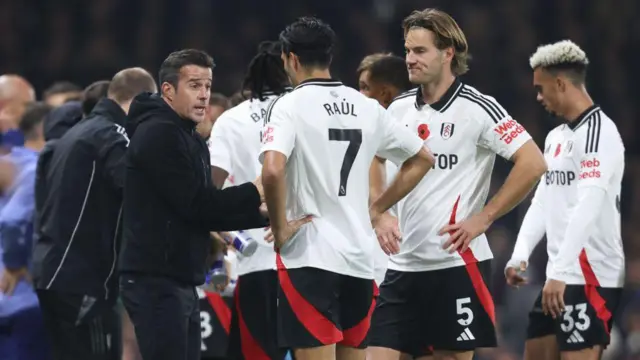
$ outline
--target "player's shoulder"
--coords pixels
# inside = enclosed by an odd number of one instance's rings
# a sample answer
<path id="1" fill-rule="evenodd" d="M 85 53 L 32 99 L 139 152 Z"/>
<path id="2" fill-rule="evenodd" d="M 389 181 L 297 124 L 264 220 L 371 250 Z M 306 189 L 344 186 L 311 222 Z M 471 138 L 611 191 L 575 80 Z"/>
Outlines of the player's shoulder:
<path id="1" fill-rule="evenodd" d="M 611 149 L 618 146 L 624 147 L 620 133 L 615 123 L 597 104 L 588 109 L 578 118 L 577 123 L 573 129 L 577 135 L 585 139 L 585 153 L 597 152 L 602 148 L 599 144 L 606 143 L 606 148 Z"/>
<path id="2" fill-rule="evenodd" d="M 401 108 L 409 106 L 414 106 L 415 101 L 417 94 L 418 88 L 414 88 L 402 93 L 394 98 L 391 102 L 388 108 L 394 110 L 398 108 Z"/>
<path id="3" fill-rule="evenodd" d="M 494 97 L 481 92 L 474 87 L 463 83 L 457 95 L 457 100 L 452 106 L 470 113 L 476 117 L 483 119 L 490 119 L 492 122 L 497 123 L 510 115 L 508 113 L 504 108 Z"/>

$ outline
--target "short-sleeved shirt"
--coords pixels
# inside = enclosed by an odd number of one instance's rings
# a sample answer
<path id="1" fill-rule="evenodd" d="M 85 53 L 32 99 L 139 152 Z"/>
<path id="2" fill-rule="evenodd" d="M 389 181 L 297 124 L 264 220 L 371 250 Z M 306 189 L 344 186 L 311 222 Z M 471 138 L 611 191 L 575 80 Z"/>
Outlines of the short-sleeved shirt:
<path id="1" fill-rule="evenodd" d="M 487 199 L 496 154 L 509 160 L 519 148 L 531 138 L 525 129 L 492 97 L 482 94 L 474 88 L 456 80 L 440 100 L 430 105 L 424 103 L 421 88 L 415 91 L 414 96 L 404 96 L 393 102 L 387 110 L 400 115 L 395 119 L 402 126 L 411 130 L 435 155 L 435 165 L 416 187 L 398 205 L 398 212 L 402 234 L 401 248 L 399 253 L 390 257 L 388 268 L 399 271 L 429 271 L 465 265 L 466 263 L 487 260 L 493 257 L 486 238 L 484 234 L 471 241 L 470 250 L 463 254 L 451 253 L 441 247 L 450 235 L 438 235 L 439 230 L 445 225 L 463 220 L 482 210 Z"/>
<path id="2" fill-rule="evenodd" d="M 257 159 L 261 145 L 261 133 L 268 106 L 278 97 L 272 93 L 267 95 L 264 101 L 256 99 L 249 99 L 226 111 L 218 118 L 212 130 L 211 136 L 208 142 L 211 161 L 211 165 L 220 168 L 229 174 L 224 186 L 235 185 L 253 181 L 261 174 L 261 165 Z M 264 241 L 265 230 L 263 228 L 246 230 L 248 234 L 260 244 L 255 253 L 249 257 L 238 255 L 237 271 L 239 275 L 276 268 L 275 253 L 273 245 Z"/>
<path id="3" fill-rule="evenodd" d="M 575 122 L 561 125 L 552 130 L 548 135 L 545 142 L 545 158 L 549 167 L 538 186 L 533 200 L 543 207 L 548 256 L 547 277 L 564 281 L 568 284 L 581 285 L 591 279 L 586 279 L 582 267 L 589 265 L 598 284 L 604 287 L 622 287 L 625 279 L 625 259 L 621 236 L 620 196 L 624 171 L 625 148 L 615 123 L 597 106 L 591 106 Z M 568 225 L 575 211 L 575 205 L 580 198 L 581 192 L 590 187 L 597 187 L 605 191 L 605 199 L 601 207 L 593 229 L 584 243 L 584 253 L 574 260 L 570 271 L 565 274 L 557 274 L 554 270 L 554 264 L 558 259 L 559 251 L 564 241 Z"/>
<path id="4" fill-rule="evenodd" d="M 288 268 L 312 267 L 360 278 L 373 279 L 373 246 L 378 246 L 374 238 L 368 211 L 369 189 L 369 168 L 375 155 L 390 159 L 399 165 L 422 149 L 422 141 L 409 131 L 388 119 L 385 109 L 377 103 L 338 81 L 327 79 L 313 79 L 302 83 L 291 92 L 274 101 L 268 112 L 264 129 L 261 156 L 268 151 L 276 151 L 287 156 L 286 174 L 287 196 L 286 205 L 287 219 L 294 219 L 309 215 L 313 216 L 312 222 L 304 226 L 280 251 L 283 263 Z"/>

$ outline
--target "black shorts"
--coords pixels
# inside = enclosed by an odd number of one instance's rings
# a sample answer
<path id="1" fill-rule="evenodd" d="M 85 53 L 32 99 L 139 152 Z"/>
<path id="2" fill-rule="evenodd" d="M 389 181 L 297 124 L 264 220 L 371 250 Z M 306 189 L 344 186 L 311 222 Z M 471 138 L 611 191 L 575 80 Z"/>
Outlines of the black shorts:
<path id="1" fill-rule="evenodd" d="M 260 359 L 281 360 L 285 358 L 288 349 L 279 348 L 277 337 L 278 328 L 277 323 L 277 303 L 278 283 L 277 272 L 273 270 L 266 270 L 243 275 L 238 278 L 235 290 L 232 311 L 231 329 L 228 354 L 229 359 L 245 360 Z"/>
<path id="2" fill-rule="evenodd" d="M 37 293 L 45 329 L 52 349 L 52 359 L 57 360 L 76 359 L 99 360 L 119 360 L 121 356 L 121 342 L 120 315 L 116 307 L 116 302 L 78 294 L 63 293 L 53 290 L 38 289 Z"/>
<path id="3" fill-rule="evenodd" d="M 495 307 L 487 283 L 491 269 L 491 261 L 484 261 L 463 266 L 424 272 L 405 272 L 388 270 L 380 288 L 380 293 L 372 321 L 369 346 L 389 348 L 417 357 L 429 355 L 435 350 L 468 351 L 483 347 L 495 347 L 497 343 L 495 331 Z"/>
<path id="4" fill-rule="evenodd" d="M 542 291 L 538 297 L 530 313 L 527 334 L 528 339 L 538 338 L 555 334 L 560 351 L 576 351 L 600 345 L 606 348 L 610 341 L 610 332 L 614 316 L 619 304 L 622 293 L 622 288 L 605 288 L 588 285 L 567 285 L 564 294 L 565 310 L 560 318 L 555 320 L 549 315 L 545 315 L 542 311 Z"/>
<path id="5" fill-rule="evenodd" d="M 367 335 L 370 325 L 370 320 L 375 304 L 374 292 L 375 285 L 374 280 L 358 278 L 335 273 L 315 268 L 303 267 L 304 268 L 289 269 L 279 268 L 278 273 L 279 280 L 278 303 L 278 340 L 280 347 L 293 349 L 316 347 L 333 344 L 363 349 L 367 347 Z"/>
<path id="6" fill-rule="evenodd" d="M 230 305 L 233 301 L 228 298 L 223 298 L 220 294 L 197 289 L 200 304 L 201 352 L 202 358 L 225 358 L 227 355 L 227 345 L 229 340 L 229 336 L 231 321 L 231 312 Z"/>

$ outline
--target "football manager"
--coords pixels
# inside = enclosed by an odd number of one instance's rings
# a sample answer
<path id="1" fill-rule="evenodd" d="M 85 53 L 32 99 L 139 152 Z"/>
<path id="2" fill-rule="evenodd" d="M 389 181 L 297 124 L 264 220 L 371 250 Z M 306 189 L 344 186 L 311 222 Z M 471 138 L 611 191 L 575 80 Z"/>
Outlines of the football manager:
<path id="1" fill-rule="evenodd" d="M 215 188 L 212 183 L 209 154 L 205 142 L 195 130 L 196 125 L 204 120 L 211 90 L 213 59 L 203 51 L 188 49 L 172 53 L 162 63 L 159 73 L 160 94 L 142 93 L 135 98 L 130 108 L 127 130 L 131 140 L 126 156 L 126 173 L 123 200 L 123 246 L 119 263 L 121 295 L 123 302 L 133 322 L 142 357 L 146 360 L 199 360 L 201 340 L 200 316 L 195 286 L 203 284 L 213 244 L 208 232 L 255 228 L 267 226 L 267 221 L 260 209 L 263 199 L 260 180 L 221 190 Z"/>

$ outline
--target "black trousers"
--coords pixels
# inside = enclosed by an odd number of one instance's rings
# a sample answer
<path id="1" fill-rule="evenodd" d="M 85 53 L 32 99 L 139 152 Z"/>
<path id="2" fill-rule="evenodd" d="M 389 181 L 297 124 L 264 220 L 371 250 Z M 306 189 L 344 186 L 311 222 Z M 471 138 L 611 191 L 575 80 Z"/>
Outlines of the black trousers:
<path id="1" fill-rule="evenodd" d="M 43 318 L 45 329 L 51 345 L 53 360 L 73 360 L 77 359 L 96 360 L 119 360 L 121 356 L 121 340 L 120 317 L 115 305 L 115 301 L 107 301 L 103 299 L 99 299 L 85 295 L 66 293 L 50 290 L 38 289 L 37 293 Z"/>
<path id="2" fill-rule="evenodd" d="M 124 305 L 133 323 L 141 355 L 144 360 L 200 360 L 201 338 L 201 330 L 199 306 L 197 294 L 193 286 L 184 285 L 167 278 L 132 274 L 121 274 L 120 281 L 121 297 Z"/>

